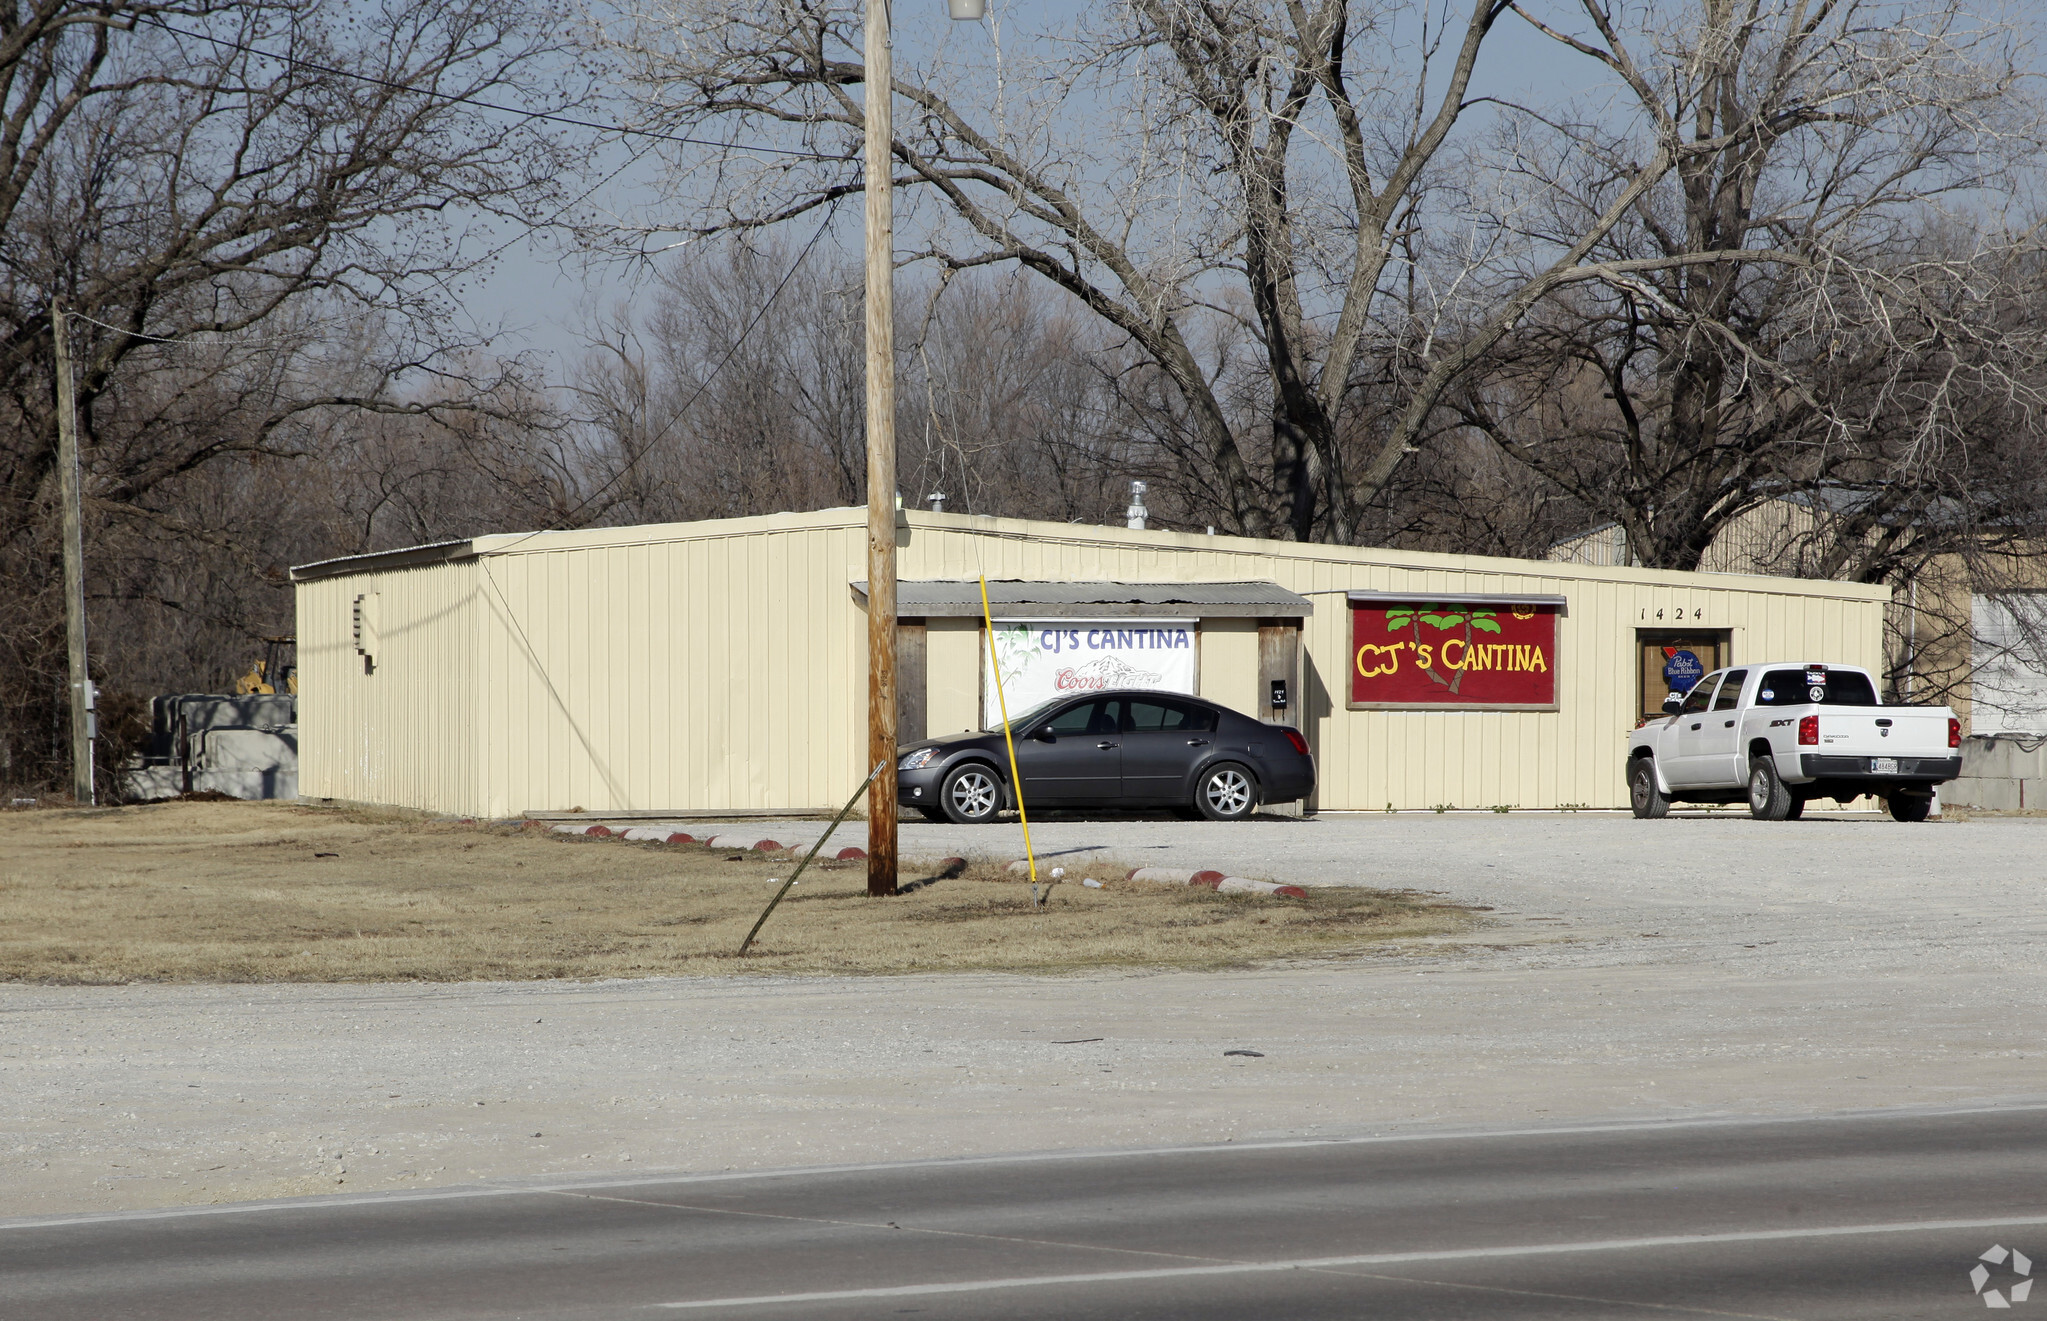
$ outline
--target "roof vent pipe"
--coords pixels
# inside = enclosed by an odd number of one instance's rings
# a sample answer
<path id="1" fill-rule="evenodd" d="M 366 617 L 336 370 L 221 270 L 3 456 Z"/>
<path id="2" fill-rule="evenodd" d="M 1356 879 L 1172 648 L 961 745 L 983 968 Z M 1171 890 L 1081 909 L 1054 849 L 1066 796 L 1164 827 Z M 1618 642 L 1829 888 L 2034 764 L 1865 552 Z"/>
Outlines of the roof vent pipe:
<path id="1" fill-rule="evenodd" d="M 1126 528 L 1133 530 L 1145 530 L 1148 511 L 1143 502 L 1143 498 L 1147 489 L 1146 482 L 1133 480 L 1130 484 L 1131 502 L 1126 511 Z"/>
<path id="2" fill-rule="evenodd" d="M 931 507 L 932 513 L 943 513 L 946 496 L 943 492 L 933 492 L 926 497 L 926 501 Z"/>

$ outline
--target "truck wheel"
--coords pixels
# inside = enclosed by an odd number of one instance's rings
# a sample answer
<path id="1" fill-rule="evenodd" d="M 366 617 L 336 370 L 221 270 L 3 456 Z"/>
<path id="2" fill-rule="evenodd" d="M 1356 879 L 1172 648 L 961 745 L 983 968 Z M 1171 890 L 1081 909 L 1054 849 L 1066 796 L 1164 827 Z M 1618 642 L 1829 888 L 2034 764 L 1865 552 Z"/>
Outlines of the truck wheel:
<path id="1" fill-rule="evenodd" d="M 1002 804 L 1003 791 L 995 772 L 985 764 L 970 762 L 956 768 L 945 777 L 940 792 L 940 801 L 944 813 L 951 821 L 962 824 L 982 824 L 996 820 Z"/>
<path id="2" fill-rule="evenodd" d="M 1670 808 L 1669 801 L 1658 788 L 1652 761 L 1646 757 L 1636 758 L 1630 765 L 1628 776 L 1632 811 L 1635 817 L 1641 819 L 1665 818 Z"/>
<path id="3" fill-rule="evenodd" d="M 1787 820 L 1800 820 L 1808 800 L 1801 796 L 1793 795 L 1790 806 L 1785 818 Z"/>
<path id="4" fill-rule="evenodd" d="M 1906 823 L 1924 822 L 1930 814 L 1932 795 L 1894 793 L 1888 797 L 1888 808 L 1895 821 Z"/>
<path id="5" fill-rule="evenodd" d="M 1782 821 L 1788 818 L 1795 800 L 1776 772 L 1773 758 L 1761 757 L 1752 762 L 1749 781 L 1749 803 L 1751 815 L 1756 820 Z"/>

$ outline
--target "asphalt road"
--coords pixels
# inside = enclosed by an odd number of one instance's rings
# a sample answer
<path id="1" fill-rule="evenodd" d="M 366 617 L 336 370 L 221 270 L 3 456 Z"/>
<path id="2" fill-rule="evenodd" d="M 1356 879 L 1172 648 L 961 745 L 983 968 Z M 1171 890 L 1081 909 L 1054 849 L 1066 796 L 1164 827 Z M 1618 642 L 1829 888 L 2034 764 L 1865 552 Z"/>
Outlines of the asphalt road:
<path id="1" fill-rule="evenodd" d="M 0 1316 L 45 1321 L 278 1318 L 947 1317 L 1176 1318 L 1630 1318 L 1635 1317 L 1938 1318 L 1985 1310 L 1970 1272 L 1994 1246 L 2047 1264 L 2047 1108 L 1491 1132 L 1023 1157 L 656 1180 L 561 1183 L 0 1223 Z M 2003 1300 L 2028 1277 L 2009 1253 L 1984 1269 Z"/>

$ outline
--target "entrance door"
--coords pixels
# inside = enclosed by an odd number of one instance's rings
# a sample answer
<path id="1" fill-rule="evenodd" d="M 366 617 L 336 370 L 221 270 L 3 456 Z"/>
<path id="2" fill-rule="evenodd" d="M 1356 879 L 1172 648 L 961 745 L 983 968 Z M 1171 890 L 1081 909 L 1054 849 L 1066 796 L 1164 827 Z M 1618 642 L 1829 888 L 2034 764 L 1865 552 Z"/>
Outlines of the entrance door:
<path id="1" fill-rule="evenodd" d="M 1670 691 L 1686 692 L 1701 678 L 1729 663 L 1726 631 L 1690 631 L 1637 629 L 1639 657 L 1638 674 L 1638 719 L 1658 718 L 1668 713 L 1662 708 L 1666 696 Z"/>
<path id="2" fill-rule="evenodd" d="M 1121 789 L 1121 743 L 1111 702 L 1103 698 L 1082 701 L 1015 735 L 1018 770 L 1023 780 L 1026 811 L 1034 804 L 1108 802 L 1119 796 Z"/>

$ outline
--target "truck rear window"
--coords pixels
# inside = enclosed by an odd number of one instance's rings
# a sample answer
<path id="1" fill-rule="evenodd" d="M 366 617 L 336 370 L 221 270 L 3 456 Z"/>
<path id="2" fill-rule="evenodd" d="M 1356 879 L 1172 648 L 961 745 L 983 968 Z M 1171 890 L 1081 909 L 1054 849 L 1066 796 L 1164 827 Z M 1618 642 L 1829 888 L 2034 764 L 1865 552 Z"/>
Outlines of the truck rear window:
<path id="1" fill-rule="evenodd" d="M 1806 684 L 1806 673 L 1799 669 L 1777 669 L 1766 672 L 1757 693 L 1755 706 L 1788 706 L 1810 704 L 1849 706 L 1874 706 L 1879 704 L 1869 678 L 1858 671 L 1829 670 L 1824 685 Z"/>

